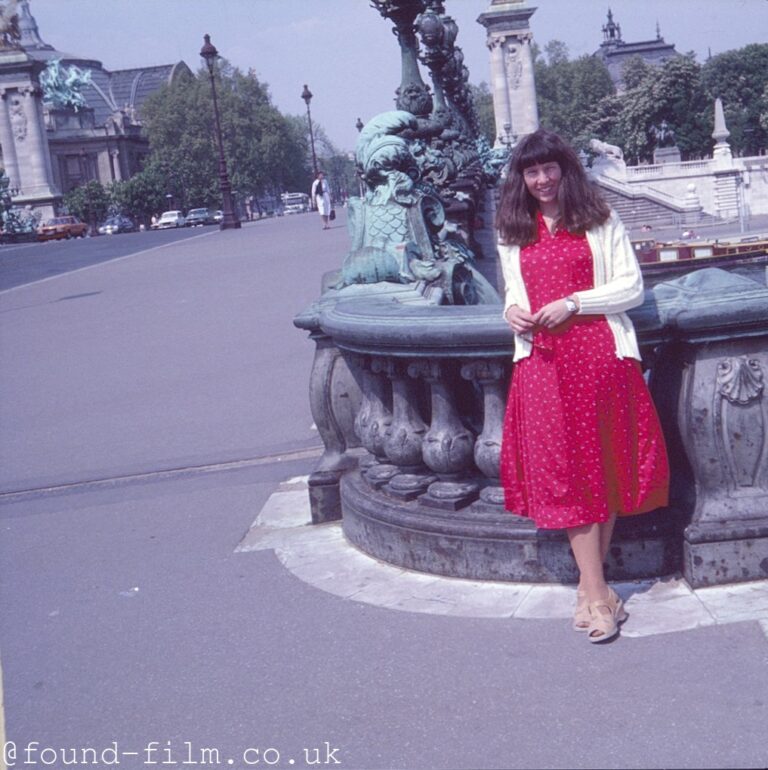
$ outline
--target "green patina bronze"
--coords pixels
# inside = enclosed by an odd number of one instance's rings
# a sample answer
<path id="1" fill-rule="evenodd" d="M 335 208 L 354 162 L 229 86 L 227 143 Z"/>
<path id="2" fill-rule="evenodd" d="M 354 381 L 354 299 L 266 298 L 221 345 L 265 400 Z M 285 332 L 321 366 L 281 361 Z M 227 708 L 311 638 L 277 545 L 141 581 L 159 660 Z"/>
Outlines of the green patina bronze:
<path id="1" fill-rule="evenodd" d="M 2 208 L 2 242 L 7 242 L 20 239 L 27 240 L 26 236 L 30 236 L 35 233 L 39 222 L 39 214 L 34 213 L 29 209 L 13 208 L 12 198 L 15 193 L 10 188 L 10 181 L 1 168 L 0 170 L 0 204 Z"/>
<path id="2" fill-rule="evenodd" d="M 362 199 L 351 201 L 349 222 L 352 244 L 335 289 L 353 284 L 385 282 L 406 283 L 424 281 L 441 292 L 442 303 L 463 304 L 499 302 L 495 291 L 473 266 L 475 255 L 468 244 L 472 241 L 475 215 L 486 186 L 496 181 L 507 151 L 494 152 L 480 136 L 462 51 L 455 44 L 458 29 L 453 19 L 445 13 L 444 0 L 372 0 L 372 5 L 392 23 L 401 49 L 401 82 L 396 91 L 398 109 L 375 116 L 361 131 L 356 153 L 357 170 L 362 182 Z M 419 61 L 428 68 L 435 93 L 422 80 Z"/>
<path id="3" fill-rule="evenodd" d="M 75 65 L 67 67 L 62 66 L 59 59 L 51 59 L 39 77 L 44 101 L 56 108 L 72 108 L 76 111 L 86 106 L 86 100 L 81 90 L 91 83 L 91 71 L 80 68 Z"/>

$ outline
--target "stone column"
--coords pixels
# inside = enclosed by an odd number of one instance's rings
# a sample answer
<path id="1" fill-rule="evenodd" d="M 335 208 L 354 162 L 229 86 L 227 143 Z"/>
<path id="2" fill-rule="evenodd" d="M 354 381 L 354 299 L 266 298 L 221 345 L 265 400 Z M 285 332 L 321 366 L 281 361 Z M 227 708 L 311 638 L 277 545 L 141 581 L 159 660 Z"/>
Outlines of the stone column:
<path id="1" fill-rule="evenodd" d="M 496 124 L 497 141 L 505 123 L 511 123 L 513 133 L 519 138 L 538 129 L 538 116 L 531 46 L 531 36 L 529 21 L 536 8 L 527 7 L 524 0 L 492 0 L 490 8 L 477 19 L 487 29 L 487 44 L 491 54 L 491 77 L 493 85 L 494 109 Z"/>
<path id="2" fill-rule="evenodd" d="M 115 182 L 116 181 L 122 181 L 123 177 L 120 159 L 120 151 L 116 149 L 109 151 L 110 163 L 110 172 Z"/>
<path id="3" fill-rule="evenodd" d="M 26 161 L 29 172 L 29 178 L 24 180 L 24 187 L 26 195 L 45 196 L 55 196 L 52 186 L 52 171 L 47 138 L 44 132 L 44 125 L 39 90 L 33 87 L 28 87 L 20 90 L 23 97 L 23 114 L 26 120 L 26 135 L 24 139 L 28 144 Z"/>
<path id="4" fill-rule="evenodd" d="M 539 124 L 532 51 L 531 53 L 532 34 L 529 32 L 520 36 L 520 57 L 522 68 L 520 80 L 520 92 L 519 99 L 514 100 L 517 111 L 513 113 L 513 127 L 516 119 L 518 128 L 516 132 L 520 135 L 531 133 L 538 129 Z"/>
<path id="5" fill-rule="evenodd" d="M 489 38 L 487 45 L 490 51 L 491 65 L 491 86 L 496 126 L 495 135 L 495 147 L 503 146 L 502 138 L 505 124 L 512 124 L 512 119 L 506 80 L 504 64 L 504 53 L 503 49 L 504 37 L 500 38 Z"/>
<path id="6" fill-rule="evenodd" d="M 18 160 L 12 127 L 10 117 L 8 99 L 11 93 L 9 90 L 3 89 L 0 98 L 0 145 L 2 149 L 3 162 L 5 167 L 5 172 L 10 182 L 10 188 L 21 189 L 21 181 Z"/>

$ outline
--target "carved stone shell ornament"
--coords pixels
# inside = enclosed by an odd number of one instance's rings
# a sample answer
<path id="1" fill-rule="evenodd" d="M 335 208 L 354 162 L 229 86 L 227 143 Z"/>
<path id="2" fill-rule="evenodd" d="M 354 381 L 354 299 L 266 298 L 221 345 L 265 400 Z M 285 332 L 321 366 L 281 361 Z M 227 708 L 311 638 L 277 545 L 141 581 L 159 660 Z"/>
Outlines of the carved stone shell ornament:
<path id="1" fill-rule="evenodd" d="M 763 373 L 757 360 L 743 356 L 736 358 L 727 358 L 718 363 L 717 374 L 717 391 L 731 403 L 746 404 L 759 397 L 764 388 Z"/>
<path id="2" fill-rule="evenodd" d="M 718 363 L 716 377 L 716 402 L 713 416 L 725 467 L 736 489 L 754 488 L 765 471 L 767 432 L 765 414 L 761 397 L 764 388 L 763 373 L 758 360 L 746 356 L 724 358 Z"/>

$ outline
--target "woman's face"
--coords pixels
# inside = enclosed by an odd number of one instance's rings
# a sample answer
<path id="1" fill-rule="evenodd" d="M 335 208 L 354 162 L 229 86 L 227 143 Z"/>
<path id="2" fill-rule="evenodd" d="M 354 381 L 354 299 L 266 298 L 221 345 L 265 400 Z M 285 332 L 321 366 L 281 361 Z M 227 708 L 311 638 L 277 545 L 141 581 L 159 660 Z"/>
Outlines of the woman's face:
<path id="1" fill-rule="evenodd" d="M 528 191 L 540 204 L 544 204 L 556 202 L 562 175 L 561 166 L 555 161 L 545 162 L 545 163 L 532 165 L 524 169 L 523 176 Z"/>

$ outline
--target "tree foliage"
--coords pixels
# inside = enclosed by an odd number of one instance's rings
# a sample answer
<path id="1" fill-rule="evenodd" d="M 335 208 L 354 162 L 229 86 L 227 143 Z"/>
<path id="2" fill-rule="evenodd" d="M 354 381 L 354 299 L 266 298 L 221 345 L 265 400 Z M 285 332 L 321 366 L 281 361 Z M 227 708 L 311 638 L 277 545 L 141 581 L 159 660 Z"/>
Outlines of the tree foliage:
<path id="1" fill-rule="evenodd" d="M 768 86 L 768 44 L 751 44 L 739 49 L 725 52 L 709 59 L 702 68 L 703 85 L 710 100 L 721 97 L 727 126 L 731 133 L 728 141 L 737 154 L 754 154 L 768 145 L 768 128 L 760 117 L 765 114 L 764 92 Z"/>
<path id="2" fill-rule="evenodd" d="M 561 41 L 550 41 L 544 48 L 546 60 L 537 54 L 534 62 L 538 101 L 539 120 L 542 125 L 568 138 L 577 146 L 583 146 L 588 140 L 596 107 L 604 99 L 611 96 L 614 90 L 612 81 L 605 65 L 597 57 L 586 55 L 573 61 L 569 60 L 567 47 Z"/>
<path id="3" fill-rule="evenodd" d="M 150 161 L 142 171 L 127 180 L 115 182 L 110 186 L 111 204 L 111 210 L 115 213 L 119 213 L 135 219 L 146 226 L 150 224 L 151 217 L 158 214 L 166 208 L 166 185 L 163 173 L 158 164 Z"/>
<path id="4" fill-rule="evenodd" d="M 272 105 L 266 85 L 261 84 L 252 70 L 246 73 L 224 64 L 215 75 L 225 159 L 233 190 L 242 196 L 272 194 L 292 189 L 306 189 L 312 173 L 306 162 L 307 144 L 305 136 Z M 142 115 L 152 151 L 148 165 L 153 175 L 160 175 L 179 209 L 203 206 L 220 207 L 218 146 L 214 129 L 214 110 L 209 73 L 202 69 L 194 76 L 185 75 L 151 95 L 143 105 Z"/>
<path id="5" fill-rule="evenodd" d="M 756 153 L 768 144 L 768 44 L 755 44 L 714 57 L 703 66 L 697 63 L 693 53 L 668 60 L 660 67 L 651 67 L 638 56 L 627 60 L 623 70 L 624 91 L 616 94 L 607 70 L 597 56 L 587 56 L 571 61 L 564 43 L 552 41 L 544 47 L 543 54 L 534 46 L 534 63 L 541 125 L 561 134 L 578 147 L 585 148 L 592 136 L 622 147 L 628 162 L 651 162 L 658 142 L 654 131 L 664 123 L 672 129 L 684 159 L 703 157 L 711 152 L 715 96 L 723 99 L 732 148 L 737 153 Z"/>
<path id="6" fill-rule="evenodd" d="M 629 81 L 636 84 L 621 95 L 616 123 L 608 137 L 603 137 L 621 145 L 626 157 L 632 161 L 652 161 L 657 142 L 654 131 L 665 123 L 674 131 L 675 141 L 683 157 L 699 157 L 706 154 L 711 147 L 712 111 L 708 104 L 701 81 L 701 68 L 692 55 L 671 58 L 661 68 L 639 67 L 636 63 L 631 67 Z"/>
<path id="7" fill-rule="evenodd" d="M 495 145 L 497 134 L 493 105 L 493 99 L 489 86 L 486 82 L 482 82 L 478 85 L 470 84 L 470 89 L 472 93 L 476 113 L 478 118 L 480 134 L 485 137 L 491 147 Z M 498 134 L 503 134 L 503 126 L 498 128 Z"/>
<path id="8" fill-rule="evenodd" d="M 91 180 L 85 184 L 71 190 L 63 196 L 63 202 L 65 209 L 70 213 L 91 226 L 92 231 L 95 231 L 96 226 L 104 219 L 110 209 L 111 199 L 109 193 L 99 181 Z"/>

